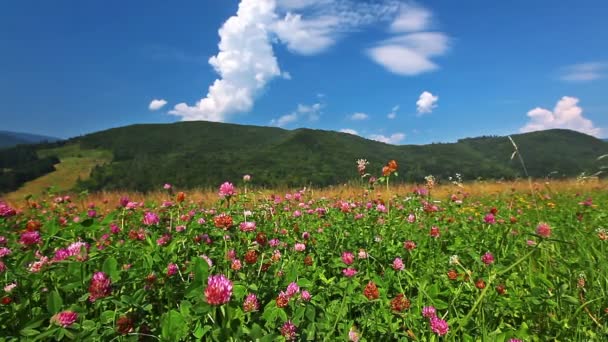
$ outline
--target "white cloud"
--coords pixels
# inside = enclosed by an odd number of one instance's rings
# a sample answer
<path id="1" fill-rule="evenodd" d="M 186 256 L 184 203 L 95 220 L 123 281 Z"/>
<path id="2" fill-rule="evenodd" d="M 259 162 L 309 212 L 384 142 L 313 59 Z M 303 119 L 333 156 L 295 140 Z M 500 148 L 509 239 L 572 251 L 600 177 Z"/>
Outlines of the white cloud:
<path id="1" fill-rule="evenodd" d="M 227 121 L 233 115 L 251 110 L 257 97 L 271 80 L 280 77 L 290 80 L 291 74 L 281 71 L 273 50 L 273 44 L 284 43 L 290 51 L 305 55 L 315 54 L 324 51 L 334 44 L 343 36 L 375 23 L 393 20 L 401 8 L 401 0 L 378 0 L 374 1 L 344 0 L 241 0 L 236 14 L 224 22 L 218 33 L 220 37 L 219 52 L 207 60 L 219 76 L 207 89 L 207 94 L 193 105 L 181 102 L 168 112 L 185 120 Z"/>
<path id="2" fill-rule="evenodd" d="M 274 119 L 269 122 L 271 126 L 283 127 L 289 124 L 296 122 L 302 118 L 307 118 L 311 122 L 317 121 L 322 113 L 324 105 L 320 103 L 314 103 L 316 104 L 308 105 L 298 104 L 297 109 L 290 113 L 282 116 L 277 119 Z"/>
<path id="3" fill-rule="evenodd" d="M 154 111 L 158 110 L 165 106 L 167 103 L 167 101 L 163 99 L 154 99 L 150 102 L 149 106 L 149 110 Z"/>
<path id="4" fill-rule="evenodd" d="M 395 119 L 398 111 L 400 107 L 398 104 L 391 109 L 391 112 L 388 113 L 387 116 L 388 119 Z"/>
<path id="5" fill-rule="evenodd" d="M 439 68 L 431 59 L 431 57 L 443 55 L 447 50 L 449 38 L 443 33 L 439 32 L 419 32 L 396 37 L 391 39 L 385 40 L 375 47 L 368 50 L 369 56 L 376 62 L 392 73 L 407 76 L 412 76 L 427 72 L 433 71 Z"/>
<path id="6" fill-rule="evenodd" d="M 418 115 L 422 115 L 427 113 L 431 113 L 433 109 L 437 107 L 437 104 L 439 97 L 434 95 L 428 91 L 424 91 L 420 96 L 417 102 L 416 101 Z"/>
<path id="7" fill-rule="evenodd" d="M 550 129 L 558 128 L 575 130 L 581 132 L 598 137 L 601 133 L 601 129 L 594 126 L 593 122 L 583 116 L 583 109 L 578 105 L 579 99 L 574 97 L 564 96 L 557 103 L 553 111 L 543 108 L 537 107 L 529 111 L 526 115 L 531 119 L 519 130 L 522 132 L 527 132 Z"/>
<path id="8" fill-rule="evenodd" d="M 284 0 L 279 2 L 279 7 L 287 11 L 284 17 L 274 24 L 273 29 L 280 41 L 286 44 L 289 50 L 298 54 L 307 55 L 317 54 L 324 51 L 334 44 L 345 34 L 358 30 L 362 27 L 378 22 L 392 19 L 400 8 L 400 0 L 382 0 L 373 2 L 354 0 Z M 293 13 L 292 10 L 299 10 L 303 13 Z"/>
<path id="9" fill-rule="evenodd" d="M 359 112 L 352 114 L 350 117 L 351 120 L 358 121 L 365 120 L 369 118 L 369 117 L 366 113 Z"/>
<path id="10" fill-rule="evenodd" d="M 219 30 L 220 41 L 218 54 L 210 58 L 209 62 L 220 76 L 209 88 L 206 97 L 197 102 L 195 106 L 190 106 L 184 103 L 177 104 L 169 113 L 180 117 L 184 120 L 194 120 L 225 121 L 232 114 L 249 111 L 253 105 L 255 98 L 270 80 L 281 75 L 277 60 L 274 55 L 271 44 L 269 28 L 273 23 L 276 17 L 274 0 L 242 0 L 240 4 L 236 15 L 229 18 Z"/>
<path id="11" fill-rule="evenodd" d="M 389 136 L 374 134 L 376 135 L 370 135 L 369 138 L 373 140 L 389 144 L 393 144 L 394 145 L 398 144 L 405 139 L 406 135 L 403 133 L 395 133 Z"/>
<path id="12" fill-rule="evenodd" d="M 432 13 L 428 10 L 420 6 L 403 4 L 401 8 L 399 15 L 394 19 L 390 27 L 392 32 L 401 34 L 382 41 L 367 51 L 368 55 L 377 63 L 381 65 L 390 72 L 406 76 L 411 76 L 436 70 L 440 67 L 430 59 L 434 57 L 441 56 L 448 50 L 449 38 L 444 32 L 428 32 L 431 25 Z"/>
<path id="13" fill-rule="evenodd" d="M 430 24 L 432 13 L 426 9 L 415 5 L 403 4 L 400 13 L 392 23 L 390 27 L 392 32 L 412 32 L 425 30 Z"/>
<path id="14" fill-rule="evenodd" d="M 604 77 L 604 71 L 608 68 L 608 64 L 604 63 L 596 62 L 591 62 L 589 63 L 585 63 L 577 64 L 569 66 L 562 68 L 561 73 L 560 79 L 564 81 L 579 82 L 584 82 L 596 80 Z"/>
<path id="15" fill-rule="evenodd" d="M 345 133 L 346 133 L 354 135 L 359 135 L 359 133 L 355 130 L 354 129 L 344 128 L 345 129 L 340 129 L 340 132 Z"/>

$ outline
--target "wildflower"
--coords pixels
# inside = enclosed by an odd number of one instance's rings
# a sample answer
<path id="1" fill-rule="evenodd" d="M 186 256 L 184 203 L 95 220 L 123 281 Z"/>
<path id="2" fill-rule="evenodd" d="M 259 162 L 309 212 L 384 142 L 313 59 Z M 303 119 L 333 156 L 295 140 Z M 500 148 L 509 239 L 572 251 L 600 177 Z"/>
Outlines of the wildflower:
<path id="1" fill-rule="evenodd" d="M 247 174 L 246 173 L 243 177 L 243 181 L 246 182 L 250 182 L 251 180 L 251 175 Z"/>
<path id="2" fill-rule="evenodd" d="M 601 241 L 605 241 L 608 240 L 608 233 L 606 229 L 602 228 L 601 228 L 596 229 L 596 230 L 598 237 Z"/>
<path id="3" fill-rule="evenodd" d="M 21 234 L 19 242 L 20 243 L 26 246 L 34 245 L 40 243 L 41 241 L 40 233 L 37 231 L 28 231 Z"/>
<path id="4" fill-rule="evenodd" d="M 393 262 L 393 269 L 399 271 L 404 269 L 404 267 L 405 267 L 401 258 L 395 258 Z"/>
<path id="5" fill-rule="evenodd" d="M 211 305 L 221 305 L 226 303 L 230 301 L 232 294 L 233 285 L 231 281 L 223 275 L 208 276 L 208 285 L 205 291 L 205 295 L 207 302 Z"/>
<path id="6" fill-rule="evenodd" d="M 71 256 L 75 256 L 78 261 L 82 261 L 86 260 L 88 255 L 89 246 L 88 244 L 84 242 L 79 241 L 71 244 L 67 247 L 67 251 L 70 257 Z"/>
<path id="7" fill-rule="evenodd" d="M 134 331 L 134 325 L 133 321 L 130 317 L 126 316 L 120 316 L 116 321 L 117 332 L 122 335 L 125 335 Z"/>
<path id="8" fill-rule="evenodd" d="M 489 252 L 486 252 L 485 254 L 481 256 L 481 260 L 484 264 L 489 265 L 493 263 L 494 263 L 495 260 L 493 254 Z"/>
<path id="9" fill-rule="evenodd" d="M 300 289 L 297 283 L 293 282 L 288 285 L 287 290 L 286 292 L 289 297 L 291 297 L 297 293 L 301 292 L 300 291 Z"/>
<path id="10" fill-rule="evenodd" d="M 378 299 L 379 297 L 379 291 L 375 283 L 371 281 L 369 281 L 364 290 L 364 295 L 370 300 Z"/>
<path id="11" fill-rule="evenodd" d="M 267 237 L 265 233 L 261 232 L 260 232 L 256 234 L 256 241 L 259 245 L 264 246 L 267 242 Z"/>
<path id="12" fill-rule="evenodd" d="M 435 179 L 433 175 L 429 175 L 425 177 L 426 185 L 426 186 L 428 189 L 432 189 L 435 185 Z"/>
<path id="13" fill-rule="evenodd" d="M 360 337 L 359 333 L 356 328 L 355 326 L 351 327 L 348 334 L 349 337 L 349 341 L 354 342 L 359 342 Z"/>
<path id="14" fill-rule="evenodd" d="M 397 312 L 401 312 L 410 308 L 411 303 L 409 299 L 407 299 L 404 295 L 400 293 L 395 298 L 391 300 L 391 308 L 392 310 Z"/>
<path id="15" fill-rule="evenodd" d="M 184 192 L 178 192 L 178 194 L 176 196 L 176 200 L 179 204 L 180 203 L 184 201 L 186 196 Z"/>
<path id="16" fill-rule="evenodd" d="M 501 284 L 497 285 L 495 289 L 496 289 L 497 293 L 500 295 L 504 295 L 506 292 L 506 288 L 504 284 Z"/>
<path id="17" fill-rule="evenodd" d="M 520 339 L 518 339 L 512 338 L 511 340 L 510 338 L 508 342 L 524 342 Z"/>
<path id="18" fill-rule="evenodd" d="M 77 321 L 78 317 L 78 313 L 71 311 L 63 311 L 53 315 L 50 322 L 65 328 L 68 327 Z"/>
<path id="19" fill-rule="evenodd" d="M 277 307 L 282 308 L 287 306 L 289 301 L 290 297 L 286 292 L 282 291 L 281 291 L 276 299 L 276 303 Z"/>
<path id="20" fill-rule="evenodd" d="M 49 259 L 50 258 L 42 256 L 39 260 L 34 262 L 29 265 L 29 271 L 33 273 L 35 273 L 40 272 L 43 267 L 49 263 Z M 2 265 L 0 265 L 0 271 L 2 271 Z"/>
<path id="21" fill-rule="evenodd" d="M 436 317 L 436 309 L 432 306 L 424 306 L 422 312 L 422 316 L 426 318 L 431 318 Z"/>
<path id="22" fill-rule="evenodd" d="M 415 215 L 410 213 L 411 214 L 409 214 L 407 219 L 408 223 L 415 223 L 416 221 L 416 217 Z"/>
<path id="23" fill-rule="evenodd" d="M 236 193 L 235 188 L 233 184 L 228 182 L 224 182 L 224 183 L 220 185 L 218 194 L 220 198 L 224 198 L 228 197 L 229 198 L 235 195 L 236 195 Z"/>
<path id="24" fill-rule="evenodd" d="M 486 286 L 486 284 L 484 280 L 480 278 L 481 279 L 479 279 L 475 282 L 475 286 L 479 289 L 484 289 Z"/>
<path id="25" fill-rule="evenodd" d="M 434 226 L 432 226 L 430 230 L 430 236 L 434 238 L 438 238 L 440 235 L 440 231 L 438 227 Z"/>
<path id="26" fill-rule="evenodd" d="M 214 217 L 214 223 L 215 227 L 219 228 L 223 228 L 224 230 L 228 230 L 233 224 L 233 220 L 231 216 L 227 214 L 223 213 Z"/>
<path id="27" fill-rule="evenodd" d="M 16 211 L 15 209 L 10 207 L 9 205 L 4 202 L 0 201 L 0 217 L 10 217 L 16 215 Z"/>
<path id="28" fill-rule="evenodd" d="M 449 264 L 451 265 L 455 265 L 460 264 L 459 258 L 458 255 L 452 255 L 449 260 Z"/>
<path id="29" fill-rule="evenodd" d="M 404 242 L 404 248 L 409 251 L 411 251 L 415 249 L 416 247 L 416 243 L 410 240 Z"/>
<path id="30" fill-rule="evenodd" d="M 456 280 L 458 276 L 458 274 L 454 269 L 450 269 L 447 273 L 448 278 L 451 280 Z"/>
<path id="31" fill-rule="evenodd" d="M 302 300 L 307 302 L 311 300 L 311 294 L 306 290 L 302 290 L 301 295 Z"/>
<path id="32" fill-rule="evenodd" d="M 257 262 L 258 256 L 257 252 L 254 250 L 248 250 L 244 257 L 245 262 L 246 262 L 249 264 L 254 264 Z"/>
<path id="33" fill-rule="evenodd" d="M 539 223 L 536 229 L 536 233 L 540 236 L 544 238 L 549 238 L 551 235 L 551 227 L 546 223 L 543 222 Z"/>
<path id="34" fill-rule="evenodd" d="M 351 265 L 354 261 L 354 257 L 353 253 L 347 251 L 342 253 L 342 257 L 341 258 L 343 262 L 347 265 Z"/>
<path id="35" fill-rule="evenodd" d="M 251 232 L 255 230 L 256 228 L 256 224 L 255 222 L 251 222 L 245 221 L 240 224 L 240 230 L 244 232 Z"/>
<path id="36" fill-rule="evenodd" d="M 177 265 L 173 263 L 169 263 L 167 267 L 167 276 L 172 276 L 177 273 L 179 269 Z"/>
<path id="37" fill-rule="evenodd" d="M 150 212 L 146 212 L 144 215 L 143 220 L 143 224 L 150 226 L 151 225 L 155 225 L 159 223 L 159 216 L 154 213 Z"/>
<path id="38" fill-rule="evenodd" d="M 10 293 L 13 289 L 17 287 L 17 283 L 12 283 L 10 284 L 9 284 L 4 287 L 4 291 L 8 293 Z"/>
<path id="39" fill-rule="evenodd" d="M 89 288 L 89 301 L 94 302 L 98 299 L 111 295 L 111 281 L 105 273 L 101 272 L 96 272 L 93 276 Z"/>
<path id="40" fill-rule="evenodd" d="M 489 213 L 484 217 L 484 222 L 488 224 L 494 224 L 496 223 L 496 219 L 494 215 L 495 214 Z"/>
<path id="41" fill-rule="evenodd" d="M 430 319 L 430 322 L 431 330 L 439 336 L 442 336 L 448 333 L 449 329 L 447 322 L 435 316 Z"/>
<path id="42" fill-rule="evenodd" d="M 306 245 L 303 243 L 296 243 L 294 246 L 295 251 L 301 252 L 305 250 L 306 249 Z"/>
<path id="43" fill-rule="evenodd" d="M 10 255 L 12 252 L 9 248 L 3 247 L 1 247 L 0 250 L 0 258 Z"/>
<path id="44" fill-rule="evenodd" d="M 274 238 L 268 241 L 269 246 L 274 248 L 275 247 L 279 246 L 280 242 L 280 240 L 276 238 Z"/>
<path id="45" fill-rule="evenodd" d="M 4 262 L 0 260 L 0 273 L 3 273 L 7 269 L 5 264 Z"/>
<path id="46" fill-rule="evenodd" d="M 249 293 L 246 297 L 243 304 L 243 309 L 245 312 L 249 312 L 256 311 L 259 309 L 259 305 L 258 300 L 255 294 L 254 294 Z"/>
<path id="47" fill-rule="evenodd" d="M 281 335 L 288 341 L 290 341 L 295 340 L 296 336 L 296 328 L 294 324 L 290 321 L 287 321 L 281 328 Z"/>
<path id="48" fill-rule="evenodd" d="M 165 183 L 163 187 L 165 190 L 170 190 L 172 189 L 172 185 L 168 183 Z"/>
<path id="49" fill-rule="evenodd" d="M 312 266 L 313 264 L 313 259 L 311 255 L 307 255 L 304 259 L 303 263 L 307 266 Z"/>
<path id="50" fill-rule="evenodd" d="M 358 253 L 358 258 L 361 259 L 366 259 L 368 256 L 368 254 L 364 249 L 360 249 Z"/>
<path id="51" fill-rule="evenodd" d="M 360 175 L 363 176 L 365 173 L 366 166 L 370 163 L 365 159 L 358 159 L 357 162 L 357 169 Z"/>
<path id="52" fill-rule="evenodd" d="M 352 277 L 356 275 L 358 273 L 356 269 L 352 268 L 347 268 L 342 271 L 344 275 L 344 276 L 348 277 Z"/>
<path id="53" fill-rule="evenodd" d="M 242 267 L 242 264 L 240 260 L 238 259 L 233 259 L 231 265 L 231 269 L 235 271 L 239 271 Z"/>

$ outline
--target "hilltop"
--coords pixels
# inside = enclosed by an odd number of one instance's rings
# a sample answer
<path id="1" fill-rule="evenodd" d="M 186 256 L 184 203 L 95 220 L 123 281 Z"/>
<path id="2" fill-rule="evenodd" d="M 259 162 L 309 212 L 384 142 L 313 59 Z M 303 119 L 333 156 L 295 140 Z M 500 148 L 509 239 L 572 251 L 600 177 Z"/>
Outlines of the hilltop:
<path id="1" fill-rule="evenodd" d="M 519 160 L 511 159 L 513 147 L 508 138 L 495 136 L 460 139 L 454 143 L 437 143 L 426 145 L 390 145 L 349 134 L 330 131 L 306 129 L 286 130 L 273 127 L 263 127 L 198 121 L 167 124 L 142 124 L 110 129 L 50 144 L 40 144 L 28 150 L 30 156 L 35 150 L 39 158 L 51 158 L 67 149 L 77 151 L 70 155 L 84 157 L 94 155 L 90 177 L 82 177 L 82 170 L 77 185 L 79 189 L 98 190 L 126 189 L 144 191 L 155 189 L 167 182 L 183 188 L 215 186 L 226 180 L 237 181 L 244 174 L 251 174 L 257 186 L 325 186 L 347 182 L 358 178 L 354 161 L 362 157 L 370 161 L 369 171 L 377 175 L 387 160 L 394 159 L 400 163 L 399 181 L 421 182 L 426 175 L 432 174 L 439 179 L 445 179 L 458 173 L 466 179 L 511 179 L 524 176 Z M 512 135 L 524 159 L 530 176 L 539 178 L 550 176 L 554 178 L 576 177 L 583 172 L 596 172 L 600 166 L 596 157 L 608 153 L 608 143 L 588 135 L 573 131 L 557 129 Z M 0 166 L 8 173 L 20 168 L 19 163 L 11 165 L 6 156 L 18 152 L 10 149 L 0 154 Z M 0 189 L 6 191 L 13 190 L 22 183 Z"/>

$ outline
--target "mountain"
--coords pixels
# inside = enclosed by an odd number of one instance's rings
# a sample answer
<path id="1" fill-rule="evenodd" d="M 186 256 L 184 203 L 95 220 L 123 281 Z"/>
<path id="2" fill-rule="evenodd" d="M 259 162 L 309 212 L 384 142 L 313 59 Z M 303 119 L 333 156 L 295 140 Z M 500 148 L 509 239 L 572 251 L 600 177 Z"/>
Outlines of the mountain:
<path id="1" fill-rule="evenodd" d="M 255 185 L 270 186 L 326 186 L 355 180 L 359 178 L 356 168 L 356 160 L 363 157 L 370 162 L 368 172 L 378 175 L 383 165 L 390 159 L 396 159 L 400 165 L 398 181 L 421 182 L 425 176 L 431 174 L 441 180 L 459 173 L 466 179 L 509 179 L 525 176 L 518 158 L 511 159 L 514 148 L 507 137 L 483 137 L 462 139 L 454 143 L 437 143 L 426 145 L 409 145 L 395 146 L 365 139 L 359 136 L 331 131 L 306 129 L 286 130 L 278 128 L 250 126 L 199 121 L 168 124 L 135 125 L 107 130 L 51 144 L 37 145 L 38 157 L 51 158 L 55 152 L 77 147 L 80 154 L 104 151 L 111 154 L 111 161 L 94 167 L 89 178 L 79 181 L 79 189 L 100 190 L 128 189 L 143 191 L 158 189 L 163 183 L 171 183 L 181 188 L 204 187 L 215 187 L 224 181 L 239 181 L 244 174 L 251 174 Z M 574 177 L 584 171 L 593 172 L 598 170 L 597 156 L 608 153 L 608 144 L 591 136 L 568 130 L 550 130 L 513 135 L 530 176 L 535 177 Z M 10 163 L 4 162 L 0 152 L 0 168 L 16 170 Z"/>
<path id="2" fill-rule="evenodd" d="M 52 137 L 25 133 L 6 131 L 0 131 L 0 148 L 5 148 L 15 146 L 19 144 L 33 144 L 43 142 L 54 142 L 60 139 Z"/>

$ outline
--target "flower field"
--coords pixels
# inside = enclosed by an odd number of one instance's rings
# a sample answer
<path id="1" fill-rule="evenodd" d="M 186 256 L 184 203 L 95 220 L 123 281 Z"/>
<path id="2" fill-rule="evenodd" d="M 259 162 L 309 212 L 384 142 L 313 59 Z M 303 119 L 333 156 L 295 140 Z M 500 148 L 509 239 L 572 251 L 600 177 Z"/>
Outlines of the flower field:
<path id="1" fill-rule="evenodd" d="M 164 340 L 271 341 L 280 340 L 385 341 L 599 341 L 608 339 L 608 230 L 608 192 L 602 182 L 581 192 L 553 190 L 547 187 L 508 191 L 495 196 L 470 195 L 463 184 L 448 185 L 449 195 L 435 195 L 434 179 L 428 177 L 426 185 L 402 191 L 391 189 L 388 181 L 398 166 L 388 163 L 375 189 L 362 189 L 348 197 L 317 196 L 306 190 L 270 195 L 249 191 L 245 182 L 237 187 L 228 182 L 221 185 L 214 203 L 202 203 L 166 184 L 162 200 L 129 200 L 90 202 L 91 198 L 50 197 L 18 209 L 0 201 L 0 340 Z"/>

